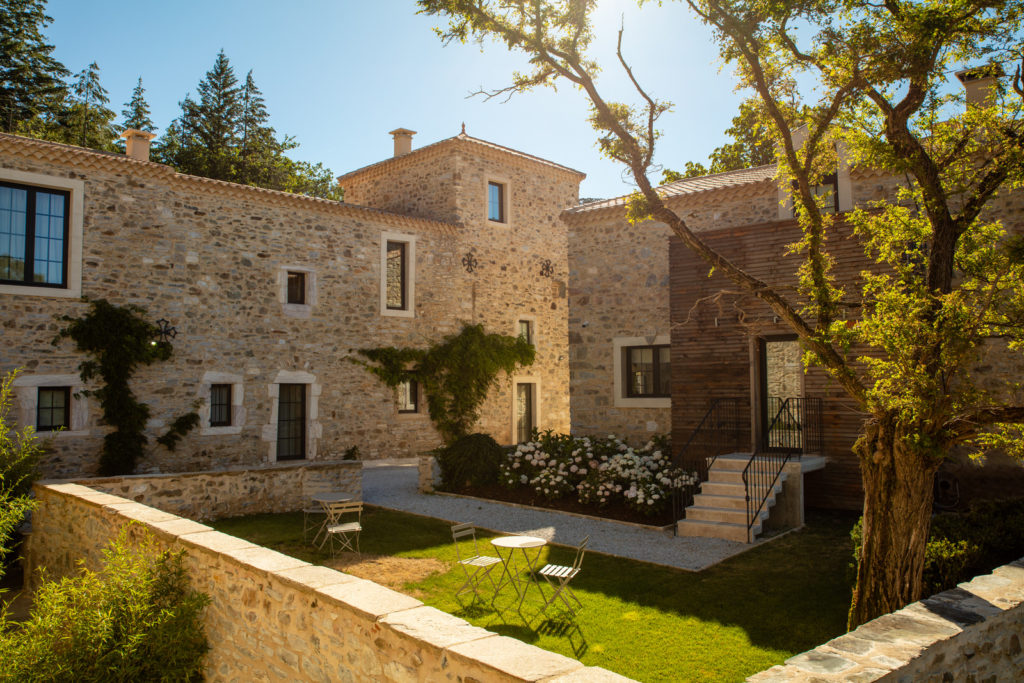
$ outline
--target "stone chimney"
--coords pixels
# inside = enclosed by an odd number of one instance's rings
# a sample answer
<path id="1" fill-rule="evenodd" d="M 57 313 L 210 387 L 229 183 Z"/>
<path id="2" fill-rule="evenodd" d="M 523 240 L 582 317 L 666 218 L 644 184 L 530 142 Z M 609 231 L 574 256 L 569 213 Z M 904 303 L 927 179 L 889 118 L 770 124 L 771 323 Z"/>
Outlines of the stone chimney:
<path id="1" fill-rule="evenodd" d="M 127 129 L 121 135 L 126 141 L 126 156 L 139 161 L 149 161 L 151 141 L 157 136 L 155 134 L 140 130 L 134 129 Z"/>
<path id="2" fill-rule="evenodd" d="M 998 81 L 1005 74 L 999 65 L 986 65 L 978 67 L 970 68 L 959 71 L 955 74 L 964 86 L 966 93 L 966 103 L 968 107 L 981 105 L 986 106 L 993 104 L 997 93 Z"/>
<path id="3" fill-rule="evenodd" d="M 407 154 L 412 151 L 412 136 L 416 134 L 416 131 L 403 128 L 399 128 L 389 132 L 393 136 L 394 144 L 394 157 L 399 157 Z"/>

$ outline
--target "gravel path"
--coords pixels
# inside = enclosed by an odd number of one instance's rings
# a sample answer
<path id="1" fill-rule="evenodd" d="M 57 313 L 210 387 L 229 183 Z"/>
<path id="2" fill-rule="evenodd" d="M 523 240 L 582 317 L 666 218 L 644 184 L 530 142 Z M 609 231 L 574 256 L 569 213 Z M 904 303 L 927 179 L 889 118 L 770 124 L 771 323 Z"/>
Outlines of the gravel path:
<path id="1" fill-rule="evenodd" d="M 587 548 L 597 552 L 675 567 L 686 570 L 699 571 L 750 548 L 747 544 L 712 538 L 674 537 L 670 533 L 638 528 L 614 522 L 585 519 L 554 511 L 541 511 L 521 508 L 501 503 L 470 500 L 441 495 L 422 494 L 417 491 L 417 468 L 411 465 L 364 468 L 363 472 L 363 498 L 366 503 L 378 506 L 455 522 L 469 522 L 493 531 L 534 535 L 562 545 L 574 546 L 587 534 L 591 538 Z"/>

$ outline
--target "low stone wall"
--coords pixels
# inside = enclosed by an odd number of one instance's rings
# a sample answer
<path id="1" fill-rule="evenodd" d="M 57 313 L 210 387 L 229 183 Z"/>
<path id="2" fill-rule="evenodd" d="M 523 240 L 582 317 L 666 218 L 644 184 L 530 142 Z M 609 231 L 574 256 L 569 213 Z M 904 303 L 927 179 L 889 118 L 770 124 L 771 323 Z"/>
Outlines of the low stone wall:
<path id="1" fill-rule="evenodd" d="M 874 620 L 819 647 L 791 658 L 786 663 L 749 677 L 747 681 L 759 683 L 853 681 L 860 683 L 875 681 L 890 683 L 909 681 L 1024 681 L 1024 558 L 983 576 Z"/>
<path id="2" fill-rule="evenodd" d="M 133 536 L 149 528 L 162 547 L 186 549 L 186 563 L 193 585 L 210 596 L 212 602 L 203 616 L 211 648 L 204 665 L 208 681 L 256 681 L 279 680 L 312 681 L 544 681 L 552 683 L 629 680 L 612 673 L 473 626 L 463 620 L 422 604 L 419 600 L 329 568 L 315 566 L 216 531 L 197 522 L 77 484 L 36 484 L 37 507 L 33 514 L 33 530 L 26 547 L 26 561 L 30 571 L 45 565 L 51 578 L 72 574 L 80 557 L 91 567 L 98 567 L 101 548 L 132 520 L 140 523 Z"/>
<path id="3" fill-rule="evenodd" d="M 300 510 L 307 506 L 313 493 L 328 490 L 361 492 L 362 463 L 358 461 L 282 463 L 256 467 L 197 472 L 82 479 L 74 481 L 99 491 L 112 494 L 190 519 L 203 521 L 259 513 L 276 513 Z"/>

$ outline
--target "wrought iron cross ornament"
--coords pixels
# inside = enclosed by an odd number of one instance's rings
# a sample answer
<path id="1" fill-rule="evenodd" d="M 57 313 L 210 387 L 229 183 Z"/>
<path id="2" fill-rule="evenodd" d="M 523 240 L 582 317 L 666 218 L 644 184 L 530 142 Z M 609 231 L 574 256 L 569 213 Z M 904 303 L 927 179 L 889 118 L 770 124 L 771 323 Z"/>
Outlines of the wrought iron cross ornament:
<path id="1" fill-rule="evenodd" d="M 478 266 L 478 262 L 472 252 L 467 252 L 462 259 L 462 263 L 467 273 L 473 273 Z"/>
<path id="2" fill-rule="evenodd" d="M 162 318 L 157 320 L 155 324 L 157 328 L 155 336 L 158 337 L 159 341 L 165 343 L 176 337 L 177 333 L 176 327 L 170 325 L 168 320 Z"/>
<path id="3" fill-rule="evenodd" d="M 554 268 L 552 263 L 550 259 L 546 259 L 541 262 L 540 275 L 543 277 L 552 277 L 554 273 Z"/>

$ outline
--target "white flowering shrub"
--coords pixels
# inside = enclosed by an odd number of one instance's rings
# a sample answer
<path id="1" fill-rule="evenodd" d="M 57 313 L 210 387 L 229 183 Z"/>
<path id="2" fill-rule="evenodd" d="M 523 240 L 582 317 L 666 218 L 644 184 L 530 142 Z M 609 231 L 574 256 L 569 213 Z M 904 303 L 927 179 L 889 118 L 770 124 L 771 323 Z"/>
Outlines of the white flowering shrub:
<path id="1" fill-rule="evenodd" d="M 548 432 L 536 433 L 531 441 L 519 444 L 508 452 L 500 470 L 500 481 L 509 488 L 529 487 L 537 494 L 549 500 L 573 496 L 581 503 L 600 507 L 619 501 L 644 514 L 658 514 L 669 505 L 672 489 L 695 486 L 698 482 L 696 474 L 682 470 L 671 463 L 668 437 L 658 437 L 635 449 L 614 435 L 603 437 L 578 437 Z"/>

